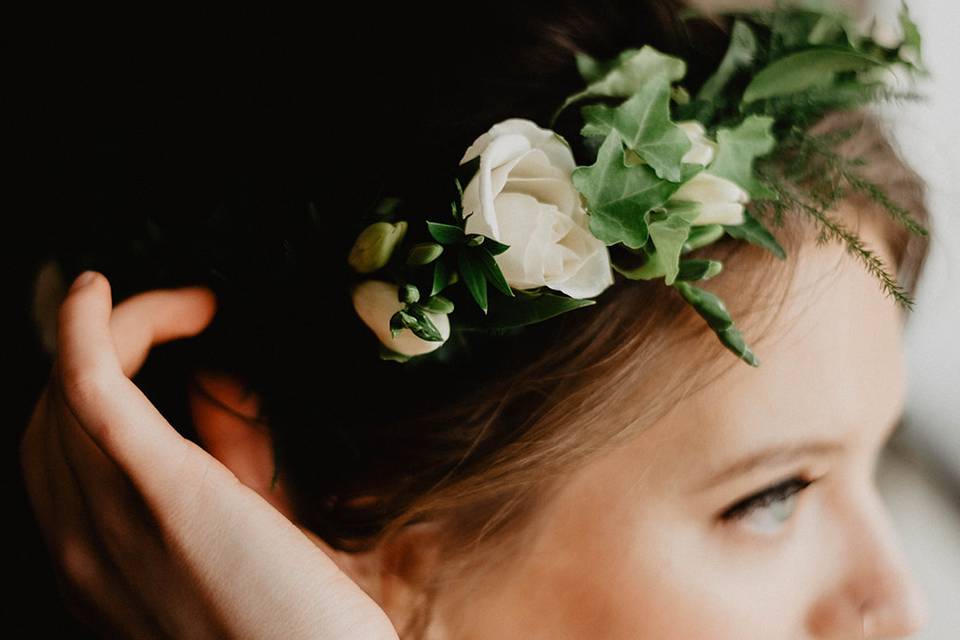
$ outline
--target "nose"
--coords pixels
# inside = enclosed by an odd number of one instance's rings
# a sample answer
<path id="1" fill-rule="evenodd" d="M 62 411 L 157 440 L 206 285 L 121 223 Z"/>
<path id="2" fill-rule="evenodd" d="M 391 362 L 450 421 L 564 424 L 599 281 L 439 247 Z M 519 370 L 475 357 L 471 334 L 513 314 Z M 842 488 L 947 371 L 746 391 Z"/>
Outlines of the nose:
<path id="1" fill-rule="evenodd" d="M 885 569 L 878 569 L 876 582 L 871 587 L 870 593 L 861 606 L 862 632 L 864 638 L 888 638 L 908 637 L 924 627 L 929 616 L 929 605 L 926 595 L 909 570 L 901 564 L 896 567 L 889 563 Z"/>
<path id="2" fill-rule="evenodd" d="M 863 571 L 864 599 L 861 607 L 864 638 L 904 637 L 916 633 L 925 625 L 929 616 L 929 603 L 926 595 L 910 568 L 903 551 L 902 543 L 876 487 L 871 484 L 868 490 L 870 507 L 864 544 L 866 549 L 871 550 L 876 564 L 871 564 L 867 558 Z"/>
<path id="3" fill-rule="evenodd" d="M 842 572 L 839 588 L 826 595 L 818 609 L 816 636 L 821 637 L 865 638 L 873 640 L 908 637 L 924 627 L 929 616 L 929 604 L 926 595 L 910 569 L 902 550 L 902 544 L 876 489 L 872 485 L 844 505 L 843 530 L 835 532 L 845 538 L 842 548 Z"/>

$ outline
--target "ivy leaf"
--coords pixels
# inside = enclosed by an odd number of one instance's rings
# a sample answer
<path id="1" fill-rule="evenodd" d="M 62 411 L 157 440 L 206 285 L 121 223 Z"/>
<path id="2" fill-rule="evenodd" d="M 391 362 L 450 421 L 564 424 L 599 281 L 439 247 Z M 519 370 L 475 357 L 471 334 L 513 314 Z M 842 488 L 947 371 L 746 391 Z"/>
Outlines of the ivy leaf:
<path id="1" fill-rule="evenodd" d="M 745 104 L 758 100 L 796 93 L 817 85 L 822 85 L 831 81 L 836 73 L 846 71 L 859 71 L 884 64 L 881 60 L 853 50 L 836 47 L 821 47 L 802 51 L 788 55 L 770 64 L 756 74 L 745 90 L 742 101 Z"/>
<path id="2" fill-rule="evenodd" d="M 582 111 L 586 124 L 580 132 L 584 135 L 607 135 L 612 127 L 616 129 L 627 146 L 636 153 L 654 169 L 658 177 L 675 182 L 681 182 L 681 159 L 692 145 L 686 134 L 670 120 L 670 82 L 666 75 L 660 74 L 652 78 L 627 100 L 615 108 L 600 104 L 585 106 Z"/>
<path id="3" fill-rule="evenodd" d="M 755 62 L 757 51 L 757 42 L 754 33 L 746 23 L 740 20 L 736 20 L 733 26 L 730 43 L 723 59 L 717 69 L 703 85 L 696 95 L 696 100 L 711 102 L 716 99 L 738 71 L 748 68 Z"/>
<path id="4" fill-rule="evenodd" d="M 577 55 L 577 68 L 588 84 L 585 89 L 568 97 L 553 114 L 550 120 L 551 127 L 561 112 L 576 101 L 591 97 L 627 97 L 638 91 L 656 75 L 663 74 L 671 81 L 679 81 L 686 73 L 686 62 L 682 59 L 664 54 L 648 45 L 638 49 L 633 48 L 622 51 L 613 61 L 606 63 L 598 62 L 586 54 Z"/>
<path id="5" fill-rule="evenodd" d="M 737 225 L 723 225 L 724 230 L 731 236 L 740 240 L 745 240 L 768 250 L 782 260 L 786 260 L 786 252 L 771 233 L 763 226 L 761 222 L 749 214 L 748 212 L 744 211 L 744 223 Z"/>
<path id="6" fill-rule="evenodd" d="M 655 260 L 659 266 L 659 270 L 663 272 L 666 285 L 672 285 L 679 272 L 679 261 L 683 245 L 687 240 L 692 223 L 699 215 L 699 205 L 692 203 L 671 203 L 670 207 L 664 212 L 658 211 L 650 211 L 645 214 L 649 234 L 655 247 L 655 252 L 650 256 L 650 260 Z"/>
<path id="7" fill-rule="evenodd" d="M 644 214 L 651 209 L 663 206 L 681 185 L 658 178 L 652 168 L 646 165 L 628 166 L 625 162 L 623 146 L 616 129 L 611 129 L 598 151 L 597 160 L 593 165 L 576 167 L 570 176 L 574 185 L 587 199 L 590 216 L 589 229 L 593 235 L 609 246 L 619 242 L 636 250 L 646 243 L 648 235 Z M 702 169 L 698 165 L 684 164 L 684 181 Z"/>
<path id="8" fill-rule="evenodd" d="M 686 300 L 708 324 L 718 337 L 723 345 L 753 367 L 759 367 L 759 361 L 746 344 L 740 332 L 734 324 L 725 305 L 721 299 L 712 293 L 683 281 L 677 280 L 674 286 Z"/>
<path id="9" fill-rule="evenodd" d="M 717 133 L 717 153 L 708 169 L 711 174 L 730 180 L 744 189 L 755 199 L 775 199 L 775 193 L 755 178 L 753 164 L 756 157 L 763 156 L 772 151 L 777 142 L 771 132 L 774 119 L 768 116 L 751 115 L 735 128 L 720 128 Z"/>
<path id="10" fill-rule="evenodd" d="M 474 299 L 485 314 L 488 313 L 487 280 L 482 265 L 478 264 L 473 258 L 472 252 L 468 250 L 463 250 L 458 253 L 458 269 L 466 286 Z"/>

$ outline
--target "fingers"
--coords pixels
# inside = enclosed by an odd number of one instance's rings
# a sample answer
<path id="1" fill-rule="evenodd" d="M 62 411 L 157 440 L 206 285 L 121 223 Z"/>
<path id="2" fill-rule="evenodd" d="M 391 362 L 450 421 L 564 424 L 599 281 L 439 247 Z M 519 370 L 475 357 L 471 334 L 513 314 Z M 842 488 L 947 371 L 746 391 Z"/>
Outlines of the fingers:
<path id="1" fill-rule="evenodd" d="M 111 286 L 104 276 L 95 272 L 88 282 L 75 281 L 58 311 L 58 363 L 65 401 L 78 423 L 104 454 L 109 457 L 147 500 L 164 498 L 179 485 L 178 476 L 184 463 L 197 461 L 196 452 L 187 453 L 193 444 L 178 434 L 124 372 L 138 368 L 153 344 L 200 331 L 212 317 L 214 299 L 199 288 L 166 291 L 161 295 L 140 294 L 118 305 L 117 336 L 112 335 Z M 172 311 L 164 311 L 164 302 L 172 306 Z"/>
<path id="2" fill-rule="evenodd" d="M 175 289 L 152 290 L 135 295 L 119 303 L 113 310 L 110 320 L 110 328 L 122 370 L 127 377 L 132 377 L 139 370 L 153 346 L 174 340 L 193 336 L 200 333 L 210 322 L 216 310 L 215 295 L 206 287 L 192 286 Z"/>

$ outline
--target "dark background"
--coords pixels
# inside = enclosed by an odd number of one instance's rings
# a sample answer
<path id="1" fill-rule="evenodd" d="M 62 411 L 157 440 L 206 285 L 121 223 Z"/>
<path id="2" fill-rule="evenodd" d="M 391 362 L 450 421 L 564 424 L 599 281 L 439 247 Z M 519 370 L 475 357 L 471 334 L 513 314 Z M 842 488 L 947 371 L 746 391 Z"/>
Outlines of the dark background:
<path id="1" fill-rule="evenodd" d="M 12 603 L 11 637 L 95 638 L 62 606 L 49 559 L 22 483 L 18 444 L 52 363 L 42 349 L 29 313 L 37 267 L 57 249 L 96 236 L 98 225 L 126 225 L 145 212 L 173 210 L 186 214 L 208 210 L 217 195 L 243 171 L 285 173 L 292 165 L 309 172 L 323 162 L 319 152 L 313 162 L 283 162 L 307 151 L 290 146 L 294 126 L 327 126 L 320 111 L 311 115 L 326 88 L 321 67 L 302 73 L 315 45 L 308 39 L 236 35 L 224 25 L 190 34 L 183 29 L 147 31 L 145 22 L 116 30 L 94 29 L 80 23 L 53 25 L 41 22 L 8 25 L 4 99 L 7 115 L 7 177 L 4 243 L 8 260 L 8 309 L 13 315 L 6 349 L 13 417 L 7 433 L 7 484 L 12 490 Z M 83 256 L 74 255 L 71 268 L 84 269 Z M 124 274 L 116 272 L 115 301 Z M 184 432 L 191 427 L 174 421 L 170 421 Z M 140 377 L 150 376 L 150 359 Z"/>

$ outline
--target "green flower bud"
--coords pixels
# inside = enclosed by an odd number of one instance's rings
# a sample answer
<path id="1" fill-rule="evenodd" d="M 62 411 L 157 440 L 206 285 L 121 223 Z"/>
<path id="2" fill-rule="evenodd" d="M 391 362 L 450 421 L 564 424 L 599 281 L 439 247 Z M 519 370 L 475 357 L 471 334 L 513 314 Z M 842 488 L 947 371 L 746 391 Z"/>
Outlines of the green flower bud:
<path id="1" fill-rule="evenodd" d="M 370 224 L 359 234 L 348 256 L 348 262 L 353 269 L 360 273 L 368 273 L 381 268 L 387 264 L 396 246 L 402 241 L 408 226 L 406 221 L 400 221 L 393 223 L 380 221 Z"/>
<path id="2" fill-rule="evenodd" d="M 474 247 L 478 246 L 483 243 L 485 237 L 481 234 L 469 234 L 467 240 L 465 244 L 468 246 Z"/>
<path id="3" fill-rule="evenodd" d="M 431 242 L 422 242 L 417 244 L 412 247 L 408 255 L 407 260 L 407 265 L 422 265 L 431 263 L 443 253 L 443 246 L 439 244 Z"/>
<path id="4" fill-rule="evenodd" d="M 399 301 L 408 304 L 410 304 L 418 302 L 420 298 L 419 290 L 414 284 L 405 284 L 399 288 Z"/>

